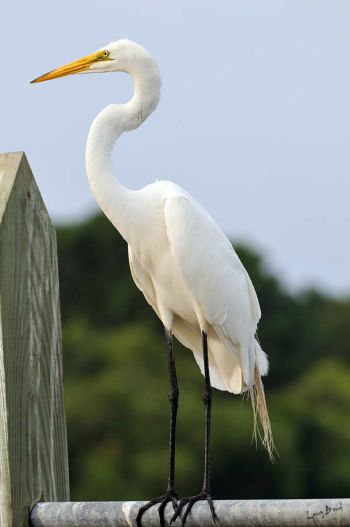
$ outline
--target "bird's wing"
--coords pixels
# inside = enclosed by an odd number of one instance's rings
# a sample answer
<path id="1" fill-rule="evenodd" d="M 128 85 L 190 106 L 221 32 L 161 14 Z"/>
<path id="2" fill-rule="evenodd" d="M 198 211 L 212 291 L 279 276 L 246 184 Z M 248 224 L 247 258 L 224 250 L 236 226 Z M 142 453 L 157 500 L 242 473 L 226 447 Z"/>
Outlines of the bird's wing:
<path id="1" fill-rule="evenodd" d="M 185 194 L 168 197 L 165 204 L 165 218 L 168 237 L 171 253 L 179 268 L 183 278 L 208 323 L 212 325 L 219 336 L 231 351 L 239 354 L 244 377 L 247 383 L 251 382 L 252 359 L 250 350 L 261 313 L 259 303 L 254 288 L 246 271 L 228 239 L 204 208 L 189 195 Z"/>

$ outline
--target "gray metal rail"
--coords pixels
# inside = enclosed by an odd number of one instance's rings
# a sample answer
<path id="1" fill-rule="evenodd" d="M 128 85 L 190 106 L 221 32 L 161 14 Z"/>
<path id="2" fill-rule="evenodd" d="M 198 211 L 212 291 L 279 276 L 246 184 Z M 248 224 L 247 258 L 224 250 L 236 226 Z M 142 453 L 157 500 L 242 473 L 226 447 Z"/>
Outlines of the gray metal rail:
<path id="1" fill-rule="evenodd" d="M 215 524 L 216 527 L 274 527 L 295 526 L 304 527 L 316 525 L 329 526 L 350 526 L 350 498 L 340 499 L 278 500 L 216 500 L 215 504 L 218 520 Z M 50 502 L 48 503 L 38 503 L 31 512 L 31 527 L 134 527 L 137 513 L 139 508 L 144 502 Z M 204 501 L 194 505 L 193 509 L 186 523 L 186 527 L 214 527 L 208 506 Z M 156 505 L 143 516 L 143 526 L 148 527 L 159 527 L 159 518 Z M 166 520 L 168 525 L 173 512 L 171 505 L 167 505 Z M 176 527 L 182 524 L 179 518 L 172 526 Z"/>

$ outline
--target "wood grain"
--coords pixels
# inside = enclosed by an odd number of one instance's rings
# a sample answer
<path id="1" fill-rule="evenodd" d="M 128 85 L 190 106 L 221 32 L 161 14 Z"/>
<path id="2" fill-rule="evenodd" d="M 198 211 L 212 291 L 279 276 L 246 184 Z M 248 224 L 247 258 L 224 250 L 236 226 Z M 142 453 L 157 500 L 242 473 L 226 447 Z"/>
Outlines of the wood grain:
<path id="1" fill-rule="evenodd" d="M 28 526 L 28 509 L 41 499 L 46 501 L 69 500 L 69 492 L 66 429 L 63 393 L 61 331 L 56 240 L 55 232 L 32 174 L 24 153 L 0 154 L 0 523 L 1 527 Z"/>

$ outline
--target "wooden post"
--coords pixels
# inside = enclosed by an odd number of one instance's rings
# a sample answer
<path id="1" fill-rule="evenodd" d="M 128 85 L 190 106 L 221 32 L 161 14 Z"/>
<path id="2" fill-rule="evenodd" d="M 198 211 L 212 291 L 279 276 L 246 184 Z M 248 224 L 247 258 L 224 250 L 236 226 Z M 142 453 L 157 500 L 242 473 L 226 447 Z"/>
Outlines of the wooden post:
<path id="1" fill-rule="evenodd" d="M 1 527 L 24 527 L 29 525 L 29 510 L 38 500 L 64 501 L 69 499 L 67 448 L 62 376 L 62 358 L 58 276 L 55 232 L 30 169 L 24 153 L 0 154 L 0 523 Z"/>

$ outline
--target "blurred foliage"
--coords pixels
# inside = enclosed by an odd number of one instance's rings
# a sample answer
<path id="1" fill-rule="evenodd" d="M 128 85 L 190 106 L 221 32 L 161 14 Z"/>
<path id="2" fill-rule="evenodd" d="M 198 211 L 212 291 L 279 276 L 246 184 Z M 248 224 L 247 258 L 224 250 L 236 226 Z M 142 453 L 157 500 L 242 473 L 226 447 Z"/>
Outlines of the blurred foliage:
<path id="1" fill-rule="evenodd" d="M 168 419 L 166 348 L 161 324 L 132 281 L 129 270 L 126 244 L 103 216 L 97 216 L 79 225 L 58 228 L 58 241 L 64 348 L 65 390 L 67 412 L 72 500 L 106 500 L 145 499 L 161 494 L 165 489 L 167 469 Z M 270 359 L 271 371 L 265 381 L 268 402 L 279 458 L 271 465 L 263 448 L 252 443 L 252 415 L 249 400 L 214 390 L 212 445 L 212 485 L 214 498 L 342 497 L 350 494 L 350 300 L 332 299 L 314 289 L 292 295 L 266 267 L 260 256 L 245 246 L 236 248 L 254 283 L 261 303 L 263 317 L 259 327 L 260 340 Z M 195 493 L 200 489 L 203 470 L 203 412 L 201 398 L 203 379 L 190 352 L 176 343 L 176 351 L 180 393 L 176 461 L 177 490 L 181 496 Z"/>

